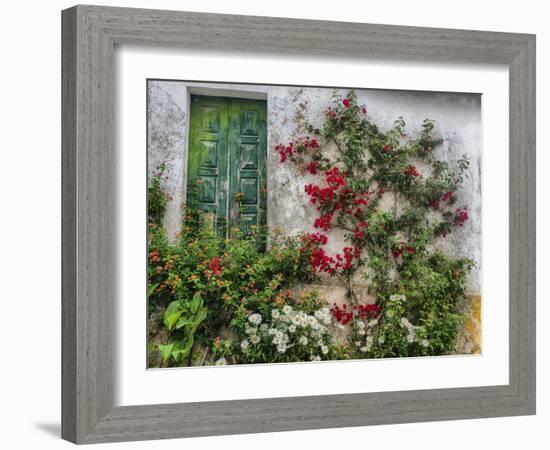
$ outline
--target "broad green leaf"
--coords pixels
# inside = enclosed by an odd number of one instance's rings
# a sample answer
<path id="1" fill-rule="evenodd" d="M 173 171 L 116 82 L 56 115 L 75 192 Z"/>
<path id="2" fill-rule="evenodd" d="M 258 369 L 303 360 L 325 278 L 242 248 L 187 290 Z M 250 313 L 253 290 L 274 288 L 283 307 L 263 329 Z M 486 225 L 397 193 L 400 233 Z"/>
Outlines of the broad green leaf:
<path id="1" fill-rule="evenodd" d="M 180 329 L 185 326 L 187 326 L 190 324 L 190 320 L 189 319 L 184 317 L 180 317 L 175 326 L 175 329 Z"/>
<path id="2" fill-rule="evenodd" d="M 203 302 L 201 295 L 197 292 L 194 296 L 191 303 L 191 310 L 192 314 L 196 314 L 200 307 L 202 306 Z"/>
<path id="3" fill-rule="evenodd" d="M 193 336 L 191 335 L 186 341 L 182 342 L 178 342 L 175 349 L 173 350 L 172 355 L 174 358 L 176 362 L 178 362 L 182 359 L 188 356 L 192 346 L 193 346 L 194 340 Z"/>
<path id="4" fill-rule="evenodd" d="M 174 327 L 180 318 L 182 314 L 181 304 L 177 301 L 172 301 L 168 306 L 165 312 L 164 317 L 164 323 L 167 328 L 171 331 Z"/>
<path id="5" fill-rule="evenodd" d="M 158 348 L 161 354 L 164 363 L 165 362 L 170 358 L 170 357 L 174 348 L 174 343 L 169 343 L 171 344 L 158 344 Z"/>

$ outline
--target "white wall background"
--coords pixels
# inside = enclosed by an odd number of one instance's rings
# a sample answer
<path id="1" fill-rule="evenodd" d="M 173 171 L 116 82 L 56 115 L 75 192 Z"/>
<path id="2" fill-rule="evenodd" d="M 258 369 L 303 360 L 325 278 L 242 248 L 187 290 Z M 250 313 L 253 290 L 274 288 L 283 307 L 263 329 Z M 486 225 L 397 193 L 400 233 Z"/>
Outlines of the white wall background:
<path id="1" fill-rule="evenodd" d="M 3 4 L 0 27 L 3 60 L 1 73 L 2 174 L 0 181 L 2 200 L 0 279 L 3 321 L 1 327 L 3 351 L 0 393 L 3 429 L 0 439 L 3 448 L 68 449 L 71 445 L 59 439 L 60 395 L 60 53 L 60 10 L 73 5 L 72 1 L 54 0 L 45 2 L 27 1 Z M 199 0 L 180 2 L 174 0 L 97 2 L 108 5 L 334 20 L 537 33 L 538 147 L 538 230 L 549 228 L 549 207 L 543 208 L 543 195 L 550 190 L 550 178 L 543 179 L 545 169 L 550 168 L 542 150 L 548 142 L 549 131 L 542 126 L 550 120 L 548 88 L 544 85 L 549 81 L 550 35 L 544 1 L 526 0 L 520 4 L 510 1 L 465 1 L 446 4 L 443 9 L 440 2 L 428 0 L 361 3 L 353 0 L 341 0 L 336 4 L 332 2 L 280 0 L 273 2 L 211 0 L 207 3 Z M 543 328 L 550 318 L 543 302 L 548 287 L 543 256 L 550 248 L 550 240 L 539 232 L 538 265 L 538 416 L 506 418 L 284 433 L 121 444 L 116 448 L 174 448 L 184 446 L 194 449 L 224 448 L 229 449 L 275 448 L 313 446 L 319 449 L 350 446 L 435 449 L 492 448 L 506 449 L 527 448 L 545 448 L 543 442 L 548 440 L 547 424 L 550 420 L 550 396 L 544 370 L 550 357 L 545 338 L 548 334 Z M 97 448 L 115 448 L 102 445 Z"/>

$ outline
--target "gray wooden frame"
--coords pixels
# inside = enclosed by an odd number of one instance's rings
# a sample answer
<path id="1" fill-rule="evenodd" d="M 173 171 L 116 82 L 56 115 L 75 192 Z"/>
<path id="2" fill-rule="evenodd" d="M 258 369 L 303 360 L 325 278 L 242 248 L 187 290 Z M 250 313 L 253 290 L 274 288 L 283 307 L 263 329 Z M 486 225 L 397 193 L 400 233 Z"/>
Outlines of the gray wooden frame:
<path id="1" fill-rule="evenodd" d="M 86 443 L 356 426 L 380 424 L 535 414 L 535 39 L 534 35 L 333 22 L 88 6 L 76 6 L 62 12 L 62 208 L 62 438 L 78 443 Z M 498 386 L 248 400 L 114 407 L 112 358 L 114 277 L 113 246 L 114 187 L 113 100 L 113 50 L 117 43 L 134 43 L 191 48 L 316 55 L 332 58 L 345 57 L 376 57 L 445 62 L 504 64 L 509 66 L 510 118 L 510 274 L 509 285 L 510 299 L 509 385 Z"/>

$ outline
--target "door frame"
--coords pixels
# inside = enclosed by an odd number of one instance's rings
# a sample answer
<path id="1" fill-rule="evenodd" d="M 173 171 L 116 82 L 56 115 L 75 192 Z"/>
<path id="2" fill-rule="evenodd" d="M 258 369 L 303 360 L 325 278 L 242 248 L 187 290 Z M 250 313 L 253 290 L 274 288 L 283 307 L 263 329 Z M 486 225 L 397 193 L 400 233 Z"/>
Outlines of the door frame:
<path id="1" fill-rule="evenodd" d="M 184 145 L 183 152 L 182 181 L 181 185 L 183 202 L 187 205 L 187 186 L 189 165 L 190 143 L 191 107 L 191 97 L 195 95 L 202 96 L 233 98 L 247 100 L 262 100 L 266 102 L 266 134 L 267 138 L 266 143 L 265 168 L 264 169 L 266 187 L 269 179 L 269 166 L 268 162 L 269 158 L 270 136 L 268 122 L 269 124 L 269 100 L 267 90 L 269 86 L 250 84 L 253 89 L 247 90 L 242 90 L 243 84 L 233 86 L 229 83 L 201 81 L 189 81 L 181 80 L 182 86 L 185 90 L 187 115 L 184 121 Z M 269 223 L 269 210 L 267 207 L 267 196 L 266 199 L 266 227 Z M 210 86 L 204 86 L 205 84 L 220 85 L 220 87 Z M 265 91 L 260 90 L 264 87 Z M 228 204 L 230 200 L 228 195 Z"/>

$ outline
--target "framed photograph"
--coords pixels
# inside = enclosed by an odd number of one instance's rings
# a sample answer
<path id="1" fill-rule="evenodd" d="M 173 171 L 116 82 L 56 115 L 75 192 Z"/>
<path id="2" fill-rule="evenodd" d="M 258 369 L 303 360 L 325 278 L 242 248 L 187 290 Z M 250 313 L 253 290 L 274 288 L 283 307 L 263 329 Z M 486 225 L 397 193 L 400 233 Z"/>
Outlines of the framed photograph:
<path id="1" fill-rule="evenodd" d="M 200 436 L 535 414 L 535 39 L 533 35 L 86 6 L 63 10 L 63 299 L 62 436 L 69 441 L 87 443 Z"/>

